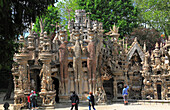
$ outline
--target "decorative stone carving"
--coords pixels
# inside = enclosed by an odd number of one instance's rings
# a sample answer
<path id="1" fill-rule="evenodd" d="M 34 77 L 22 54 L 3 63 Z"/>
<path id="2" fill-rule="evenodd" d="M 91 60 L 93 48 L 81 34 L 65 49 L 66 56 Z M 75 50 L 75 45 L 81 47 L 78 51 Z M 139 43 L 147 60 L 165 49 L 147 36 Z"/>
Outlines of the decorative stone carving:
<path id="1" fill-rule="evenodd" d="M 47 106 L 54 105 L 55 96 L 59 96 L 60 100 L 67 100 L 70 96 L 70 92 L 75 91 L 80 96 L 80 100 L 86 100 L 86 94 L 90 92 L 97 93 L 96 96 L 98 103 L 102 103 L 108 100 L 122 100 L 122 96 L 121 92 L 125 84 L 128 84 L 130 88 L 129 95 L 129 99 L 138 98 L 136 99 L 142 98 L 144 99 L 149 96 L 155 99 L 163 99 L 170 100 L 170 68 L 169 64 L 170 60 L 170 36 L 165 45 L 156 43 L 155 49 L 149 53 L 146 48 L 146 43 L 142 49 L 136 38 L 129 48 L 127 48 L 127 40 L 123 39 L 119 40 L 119 36 L 118 29 L 115 24 L 110 28 L 110 32 L 103 34 L 103 24 L 96 21 L 90 21 L 90 13 L 87 13 L 83 10 L 76 10 L 75 15 L 75 21 L 69 19 L 68 25 L 68 29 L 70 33 L 68 37 L 66 30 L 57 24 L 56 35 L 52 36 L 48 36 L 47 33 L 43 31 L 45 21 L 40 20 L 40 26 L 41 30 L 40 37 L 30 30 L 27 42 L 21 35 L 19 42 L 24 45 L 19 47 L 19 53 L 14 54 L 14 60 L 15 62 L 11 71 L 14 78 L 14 105 L 16 109 L 23 107 L 26 102 L 26 97 L 32 89 L 39 93 L 42 100 L 42 105 Z M 53 82 L 52 77 L 57 79 Z M 111 38 L 109 40 L 108 34 Z M 67 40 L 69 36 L 70 41 Z M 34 84 L 31 80 L 34 80 Z"/>
<path id="2" fill-rule="evenodd" d="M 68 72 L 68 65 L 67 67 L 68 63 L 68 59 L 67 61 L 68 55 L 68 51 L 66 45 L 67 47 L 67 42 L 65 42 L 65 35 L 63 31 L 60 31 L 60 35 L 61 43 L 59 47 L 59 56 L 60 68 L 61 82 L 63 90 L 62 88 L 63 91 L 62 92 L 64 95 L 67 91 L 65 83 L 66 83 L 65 80 L 67 78 Z"/>
<path id="3" fill-rule="evenodd" d="M 82 82 L 80 80 L 82 76 L 82 63 L 81 59 L 82 53 L 81 47 L 79 39 L 80 35 L 78 31 L 76 31 L 75 35 L 74 35 L 76 40 L 75 45 L 73 48 L 73 66 L 75 79 L 76 87 L 75 89 L 76 93 L 80 93 L 81 94 L 82 93 L 82 89 L 80 87 L 82 86 Z"/>
<path id="4" fill-rule="evenodd" d="M 87 49 L 88 53 L 87 63 L 89 80 L 89 84 L 90 86 L 89 87 L 90 91 L 94 91 L 95 87 L 95 86 L 96 81 L 95 83 L 96 79 L 95 81 L 96 74 L 95 76 L 96 72 L 96 59 L 95 55 L 96 57 L 95 46 L 95 41 L 93 40 L 94 34 L 94 33 L 89 30 L 89 40 L 91 41 L 89 41 Z"/>
<path id="5" fill-rule="evenodd" d="M 97 92 L 97 100 L 96 101 L 99 105 L 101 103 L 105 103 L 107 99 L 106 94 L 103 88 L 99 88 Z"/>

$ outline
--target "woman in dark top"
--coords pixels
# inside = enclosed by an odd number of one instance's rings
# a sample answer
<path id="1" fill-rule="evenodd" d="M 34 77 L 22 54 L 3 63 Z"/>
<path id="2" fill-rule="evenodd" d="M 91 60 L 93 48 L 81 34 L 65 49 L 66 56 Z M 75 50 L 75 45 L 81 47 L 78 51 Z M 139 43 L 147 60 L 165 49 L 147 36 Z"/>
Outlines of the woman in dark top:
<path id="1" fill-rule="evenodd" d="M 74 105 L 75 106 L 75 110 L 79 110 L 78 109 L 79 98 L 77 94 L 75 94 L 75 91 L 74 91 L 70 98 L 72 105 L 71 110 L 73 110 Z"/>

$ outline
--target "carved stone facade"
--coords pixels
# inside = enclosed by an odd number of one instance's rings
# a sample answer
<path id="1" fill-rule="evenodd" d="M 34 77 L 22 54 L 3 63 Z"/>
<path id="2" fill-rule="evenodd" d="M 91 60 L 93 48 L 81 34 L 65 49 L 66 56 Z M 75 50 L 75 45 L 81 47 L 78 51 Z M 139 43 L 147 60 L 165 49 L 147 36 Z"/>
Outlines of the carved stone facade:
<path id="1" fill-rule="evenodd" d="M 155 48 L 151 53 L 151 57 L 148 52 L 145 52 L 145 59 L 143 63 L 143 70 L 140 72 L 142 72 L 142 76 L 144 79 L 143 81 L 144 87 L 142 91 L 142 97 L 150 97 L 153 99 L 159 99 L 170 100 L 170 66 L 169 67 L 170 53 L 169 49 L 170 47 L 170 35 L 168 39 L 165 44 L 165 45 L 160 44 L 160 47 L 158 43 L 156 43 Z"/>
<path id="2" fill-rule="evenodd" d="M 32 89 L 38 92 L 42 100 L 42 106 L 53 106 L 56 100 L 60 99 L 60 101 L 69 99 L 71 92 L 76 91 L 80 98 L 80 100 L 86 100 L 86 97 L 90 91 L 94 93 L 96 97 L 97 103 L 104 103 L 108 100 L 116 101 L 117 100 L 122 100 L 122 91 L 124 84 L 128 84 L 130 88 L 129 91 L 129 98 L 134 99 L 138 99 L 145 98 L 149 95 L 156 99 L 170 99 L 170 89 L 169 56 L 169 47 L 170 41 L 167 41 L 165 45 L 159 47 L 157 43 L 155 49 L 152 53 L 150 58 L 149 52 L 146 52 L 146 44 L 142 50 L 136 38 L 129 49 L 127 47 L 127 41 L 123 40 L 119 40 L 118 28 L 114 25 L 110 32 L 103 34 L 104 30 L 103 29 L 102 23 L 90 20 L 90 14 L 85 12 L 84 10 L 76 10 L 75 15 L 75 20 L 68 20 L 68 28 L 70 35 L 68 41 L 68 36 L 66 30 L 63 30 L 61 26 L 56 26 L 58 29 L 54 38 L 43 31 L 43 25 L 40 21 L 41 32 L 40 37 L 31 31 L 26 41 L 22 35 L 20 38 L 20 43 L 23 44 L 20 48 L 20 53 L 15 54 L 14 59 L 15 62 L 12 69 L 14 78 L 14 89 L 15 97 L 14 101 L 15 107 L 26 105 L 26 97 Z M 103 37 L 108 35 L 112 38 L 107 37 Z M 85 16 L 89 14 L 89 17 Z"/>

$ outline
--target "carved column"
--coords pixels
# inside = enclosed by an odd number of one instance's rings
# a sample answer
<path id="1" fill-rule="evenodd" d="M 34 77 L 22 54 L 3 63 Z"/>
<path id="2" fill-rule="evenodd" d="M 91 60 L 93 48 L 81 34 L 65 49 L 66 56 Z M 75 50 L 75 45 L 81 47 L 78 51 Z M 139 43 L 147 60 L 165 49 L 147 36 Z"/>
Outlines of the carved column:
<path id="1" fill-rule="evenodd" d="M 74 51 L 73 62 L 74 73 L 76 85 L 75 91 L 76 89 L 76 93 L 82 94 L 82 90 L 81 85 L 82 87 L 82 83 L 83 77 L 82 79 L 83 74 L 82 67 L 82 58 L 81 60 L 82 52 L 80 43 L 79 39 L 80 40 L 79 38 L 80 34 L 78 30 L 77 29 L 75 35 L 74 35 L 76 40 L 75 45 L 73 51 Z"/>
<path id="2" fill-rule="evenodd" d="M 88 32 L 89 36 L 89 40 L 91 41 L 89 41 L 87 49 L 89 53 L 87 60 L 88 71 L 89 77 L 89 83 L 90 91 L 94 91 L 93 92 L 95 91 L 96 79 L 96 53 L 95 49 L 96 49 L 95 41 L 93 40 L 94 38 L 94 34 L 90 29 Z"/>
<path id="3" fill-rule="evenodd" d="M 53 105 L 51 106 L 55 105 L 54 104 L 56 92 L 54 89 L 53 81 L 51 77 L 51 67 L 50 63 L 52 58 L 52 55 L 50 51 L 51 49 L 51 41 L 47 35 L 46 31 L 45 33 L 44 31 L 44 36 L 43 49 L 41 54 L 40 55 L 40 59 L 43 63 L 43 66 L 40 74 L 42 77 L 41 88 L 42 88 L 40 93 L 39 93 L 41 98 L 43 99 L 43 103 L 41 103 L 45 106 Z"/>
<path id="4" fill-rule="evenodd" d="M 61 82 L 61 92 L 62 94 L 66 94 L 68 91 L 68 86 L 67 88 L 68 82 L 68 54 L 67 45 L 67 41 L 65 41 L 65 31 L 61 31 L 61 29 L 59 33 L 59 38 L 62 40 L 58 41 L 61 43 L 59 47 L 59 56 L 60 68 Z"/>
<path id="5" fill-rule="evenodd" d="M 114 77 L 114 100 L 117 99 L 117 79 L 118 78 Z"/>
<path id="6" fill-rule="evenodd" d="M 18 72 L 12 74 L 19 76 L 17 77 L 19 77 L 17 83 L 18 81 L 18 85 L 15 84 L 15 86 L 19 86 L 14 88 L 18 90 L 15 90 L 15 94 L 14 98 L 15 98 L 14 104 L 15 103 L 14 107 L 15 107 L 19 106 L 16 104 L 22 104 L 26 103 L 26 99 L 27 93 L 28 95 L 30 91 L 29 90 L 29 85 L 30 87 L 28 80 L 27 64 L 27 62 L 29 59 L 30 58 L 27 50 L 27 46 L 26 44 L 23 36 L 21 36 L 20 39 L 20 43 L 24 44 L 22 45 L 24 46 L 19 48 L 21 49 L 19 51 L 22 53 L 17 53 L 15 56 L 16 61 L 19 65 L 18 68 Z M 18 99 L 19 101 L 21 97 L 22 101 L 19 102 Z M 17 89 L 18 88 L 20 89 Z"/>

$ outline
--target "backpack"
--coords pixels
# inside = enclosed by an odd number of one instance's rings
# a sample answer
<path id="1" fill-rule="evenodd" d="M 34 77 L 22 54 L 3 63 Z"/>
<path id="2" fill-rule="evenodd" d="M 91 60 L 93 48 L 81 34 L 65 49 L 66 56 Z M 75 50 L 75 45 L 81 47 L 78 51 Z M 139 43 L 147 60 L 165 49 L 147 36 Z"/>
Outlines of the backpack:
<path id="1" fill-rule="evenodd" d="M 30 97 L 31 100 L 36 100 L 36 94 L 32 94 Z"/>

